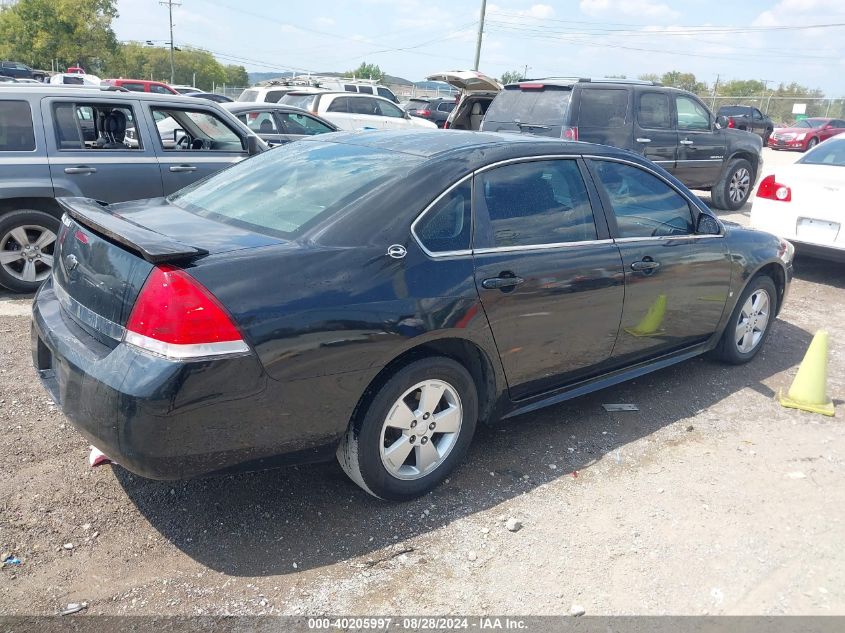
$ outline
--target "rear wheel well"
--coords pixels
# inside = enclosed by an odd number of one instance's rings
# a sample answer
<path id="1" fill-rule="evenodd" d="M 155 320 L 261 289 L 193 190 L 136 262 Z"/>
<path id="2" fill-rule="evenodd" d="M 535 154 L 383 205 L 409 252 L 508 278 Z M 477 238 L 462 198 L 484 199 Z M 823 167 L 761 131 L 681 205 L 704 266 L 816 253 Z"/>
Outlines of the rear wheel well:
<path id="1" fill-rule="evenodd" d="M 53 197 L 22 197 L 20 198 L 14 198 L 0 199 L 0 215 L 17 210 L 28 209 L 43 211 L 52 215 L 60 220 L 63 210 Z"/>
<path id="2" fill-rule="evenodd" d="M 471 375 L 476 388 L 478 399 L 478 416 L 480 421 L 487 421 L 491 416 L 495 402 L 496 384 L 495 370 L 486 353 L 475 344 L 464 339 L 448 338 L 428 342 L 406 351 L 387 364 L 368 385 L 356 406 L 351 419 L 353 424 L 359 424 L 375 396 L 381 388 L 398 370 L 420 359 L 440 356 L 452 359 L 462 365 Z"/>

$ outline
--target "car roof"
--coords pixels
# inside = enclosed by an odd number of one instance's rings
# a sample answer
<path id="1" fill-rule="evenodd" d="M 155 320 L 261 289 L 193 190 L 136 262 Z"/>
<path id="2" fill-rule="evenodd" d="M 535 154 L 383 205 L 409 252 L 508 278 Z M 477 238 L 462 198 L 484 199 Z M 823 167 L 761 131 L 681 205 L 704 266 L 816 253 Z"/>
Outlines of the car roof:
<path id="1" fill-rule="evenodd" d="M 288 112 L 312 114 L 305 109 L 289 105 L 266 102 L 229 102 L 220 104 L 230 112 L 236 112 L 254 110 L 258 109 L 265 110 L 275 110 Z"/>
<path id="2" fill-rule="evenodd" d="M 195 104 L 197 100 L 186 95 L 139 92 L 124 90 L 107 89 L 97 86 L 81 87 L 44 84 L 38 86 L 31 84 L 9 84 L 2 86 L 3 94 L 15 93 L 24 96 L 48 96 L 77 97 L 89 99 L 124 99 L 128 98 L 151 101 L 168 101 L 177 100 Z"/>
<path id="3" fill-rule="evenodd" d="M 424 158 L 437 158 L 482 149 L 511 149 L 516 156 L 525 156 L 549 154 L 566 154 L 577 155 L 586 154 L 615 155 L 628 158 L 632 156 L 639 156 L 628 151 L 606 146 L 517 133 L 481 132 L 454 130 L 416 129 L 418 130 L 381 130 L 332 133 L 330 138 L 323 136 L 322 140 L 414 155 Z M 321 140 L 320 135 L 306 140 Z"/>

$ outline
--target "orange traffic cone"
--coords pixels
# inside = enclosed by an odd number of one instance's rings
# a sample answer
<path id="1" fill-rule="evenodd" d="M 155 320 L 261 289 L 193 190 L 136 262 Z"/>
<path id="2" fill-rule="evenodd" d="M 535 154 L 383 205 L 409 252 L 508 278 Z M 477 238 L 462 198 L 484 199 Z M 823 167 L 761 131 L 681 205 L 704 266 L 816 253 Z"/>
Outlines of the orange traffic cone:
<path id="1" fill-rule="evenodd" d="M 815 335 L 803 359 L 793 383 L 786 395 L 779 391 L 778 400 L 782 406 L 821 414 L 829 416 L 835 416 L 833 401 L 828 397 L 826 384 L 827 378 L 828 332 L 820 329 Z"/>

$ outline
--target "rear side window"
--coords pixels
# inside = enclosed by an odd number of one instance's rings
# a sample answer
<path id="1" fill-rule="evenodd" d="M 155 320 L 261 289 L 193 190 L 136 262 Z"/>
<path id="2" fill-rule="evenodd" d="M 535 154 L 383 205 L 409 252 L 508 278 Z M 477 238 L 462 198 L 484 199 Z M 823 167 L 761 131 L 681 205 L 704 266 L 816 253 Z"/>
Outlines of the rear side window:
<path id="1" fill-rule="evenodd" d="M 644 128 L 651 129 L 672 129 L 670 104 L 668 95 L 662 93 L 650 92 L 640 94 L 639 98 L 637 115 L 639 125 Z"/>
<path id="2" fill-rule="evenodd" d="M 253 131 L 260 134 L 274 134 L 278 132 L 274 118 L 270 112 L 264 111 L 255 111 L 239 114 L 238 118 L 248 126 Z"/>
<path id="3" fill-rule="evenodd" d="M 28 102 L 22 101 L 0 100 L 0 151 L 35 151 L 35 142 L 31 110 Z"/>
<path id="4" fill-rule="evenodd" d="M 140 150 L 143 146 L 135 128 L 136 118 L 133 110 L 130 106 L 104 103 L 76 103 L 65 102 L 53 104 L 53 119 L 58 150 Z"/>
<path id="5" fill-rule="evenodd" d="M 354 85 L 344 84 L 344 90 L 348 92 L 357 92 L 356 86 Z"/>
<path id="6" fill-rule="evenodd" d="M 359 84 L 358 88 L 358 92 L 368 94 L 374 94 L 372 88 L 368 86 L 360 86 Z"/>
<path id="7" fill-rule="evenodd" d="M 593 161 L 595 172 L 609 199 L 616 219 L 619 237 L 623 238 L 654 237 L 693 234 L 694 230 L 692 215 L 688 202 L 681 195 L 662 180 L 643 169 L 622 163 L 607 161 Z"/>
<path id="8" fill-rule="evenodd" d="M 281 123 L 285 133 L 289 134 L 312 135 L 327 133 L 334 131 L 334 130 L 315 118 L 304 114 L 296 113 L 284 113 L 280 112 L 276 114 Z"/>
<path id="9" fill-rule="evenodd" d="M 442 102 L 438 105 L 437 110 L 443 112 L 451 112 L 455 107 L 455 102 Z"/>
<path id="10" fill-rule="evenodd" d="M 328 112 L 342 113 L 346 113 L 350 112 L 349 103 L 349 99 L 345 97 L 336 97 L 330 103 L 326 110 Z"/>
<path id="11" fill-rule="evenodd" d="M 283 97 L 286 91 L 280 90 L 273 90 L 267 92 L 264 100 L 265 102 L 276 103 Z"/>
<path id="12" fill-rule="evenodd" d="M 624 89 L 597 89 L 583 88 L 580 94 L 580 103 L 578 125 L 585 127 L 615 128 L 624 126 L 627 117 L 628 103 L 628 91 Z"/>
<path id="13" fill-rule="evenodd" d="M 598 239 L 589 197 L 577 161 L 562 159 L 529 162 L 503 166 L 481 173 L 477 179 L 477 199 L 481 209 L 487 211 L 485 220 L 483 210 L 479 215 L 479 225 L 476 231 L 475 247 L 495 248 L 577 242 Z"/>
<path id="14" fill-rule="evenodd" d="M 522 90 L 509 88 L 500 92 L 495 98 L 486 113 L 486 120 L 498 122 L 511 122 L 518 120 L 523 123 L 559 125 L 564 124 L 571 96 L 571 90 L 567 89 L 546 88 L 541 90 L 533 89 Z"/>
<path id="15" fill-rule="evenodd" d="M 470 178 L 444 195 L 415 225 L 414 231 L 420 241 L 427 250 L 434 253 L 466 250 L 470 249 L 471 229 L 471 200 L 472 192 Z"/>
<path id="16" fill-rule="evenodd" d="M 124 82 L 117 84 L 121 87 L 126 89 L 126 90 L 138 92 L 145 92 L 145 85 L 140 83 Z"/>

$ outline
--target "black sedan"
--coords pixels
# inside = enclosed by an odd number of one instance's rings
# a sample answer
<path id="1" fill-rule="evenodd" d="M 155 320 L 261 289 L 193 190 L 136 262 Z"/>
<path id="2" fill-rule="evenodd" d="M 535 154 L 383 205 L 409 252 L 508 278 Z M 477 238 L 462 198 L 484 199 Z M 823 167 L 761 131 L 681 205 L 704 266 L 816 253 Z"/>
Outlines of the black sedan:
<path id="1" fill-rule="evenodd" d="M 269 103 L 241 102 L 225 103 L 223 106 L 238 118 L 271 146 L 280 145 L 311 136 L 337 131 L 340 129 L 332 123 L 303 109 L 286 105 Z"/>
<path id="2" fill-rule="evenodd" d="M 66 212 L 56 247 L 54 273 L 36 295 L 33 312 L 33 358 L 41 380 L 67 416 L 93 445 L 128 469 L 146 477 L 168 479 L 331 459 L 336 455 L 348 475 L 369 493 L 393 501 L 429 492 L 461 462 L 478 423 L 490 423 L 566 400 L 711 351 L 727 363 L 749 362 L 763 346 L 792 279 L 792 246 L 771 234 L 722 223 L 674 177 L 639 156 L 615 148 L 532 137 L 462 132 L 386 131 L 311 137 L 282 152 L 263 153 L 166 198 L 109 205 L 89 199 L 61 199 Z"/>

